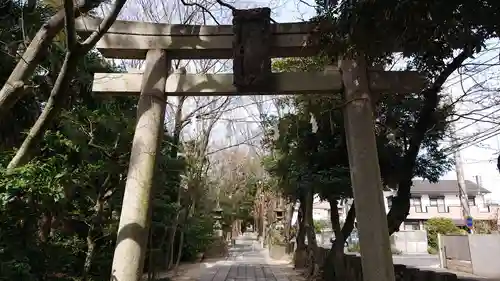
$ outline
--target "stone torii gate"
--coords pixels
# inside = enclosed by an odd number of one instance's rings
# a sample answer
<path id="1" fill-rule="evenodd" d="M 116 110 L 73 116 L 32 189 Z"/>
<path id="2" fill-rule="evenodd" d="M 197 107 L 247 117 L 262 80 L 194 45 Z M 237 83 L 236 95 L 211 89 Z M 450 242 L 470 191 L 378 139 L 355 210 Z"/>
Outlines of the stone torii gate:
<path id="1" fill-rule="evenodd" d="M 128 95 L 139 96 L 136 130 L 134 137 L 112 270 L 112 281 L 139 281 L 142 274 L 150 220 L 151 194 L 156 158 L 163 130 L 166 102 L 166 96 L 221 96 L 257 94 L 313 94 L 338 92 L 344 90 L 345 102 L 344 111 L 351 177 L 360 236 L 363 274 L 365 281 L 394 281 L 394 274 L 382 189 L 373 122 L 372 94 L 398 94 L 419 92 L 424 86 L 425 80 L 413 72 L 388 72 L 378 69 L 367 69 L 365 58 L 346 59 L 322 72 L 302 73 L 271 73 L 271 57 L 305 57 L 317 54 L 317 46 L 306 44 L 314 26 L 307 23 L 270 24 L 270 8 L 247 10 L 234 10 L 233 15 L 233 25 L 206 26 L 194 25 L 176 25 L 123 21 L 116 21 L 97 44 L 97 48 L 106 58 L 135 59 L 145 59 L 145 73 L 98 73 L 94 75 L 93 92 L 103 95 Z M 171 73 L 171 63 L 172 59 L 234 59 L 234 74 L 189 74 Z M 85 18 L 77 22 L 77 29 L 81 34 L 97 30 L 102 19 Z"/>

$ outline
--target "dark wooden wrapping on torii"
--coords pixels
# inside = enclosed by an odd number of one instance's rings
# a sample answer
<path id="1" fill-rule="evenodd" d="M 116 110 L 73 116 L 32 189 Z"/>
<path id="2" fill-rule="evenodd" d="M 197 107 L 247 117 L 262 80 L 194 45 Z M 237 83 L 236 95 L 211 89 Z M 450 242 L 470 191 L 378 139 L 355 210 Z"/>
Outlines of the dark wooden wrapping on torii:
<path id="1" fill-rule="evenodd" d="M 233 31 L 234 35 L 233 40 L 233 83 L 237 90 L 242 93 L 249 92 L 257 92 L 262 91 L 269 86 L 271 70 L 270 45 L 271 39 L 270 8 L 257 8 L 245 10 L 233 10 Z"/>

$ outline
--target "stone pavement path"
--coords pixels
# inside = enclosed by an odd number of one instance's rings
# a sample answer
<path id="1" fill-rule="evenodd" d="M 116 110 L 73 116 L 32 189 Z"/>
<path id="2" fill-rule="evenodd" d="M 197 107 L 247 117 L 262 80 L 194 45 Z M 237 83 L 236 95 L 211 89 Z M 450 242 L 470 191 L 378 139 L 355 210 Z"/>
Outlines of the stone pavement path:
<path id="1" fill-rule="evenodd" d="M 284 263 L 274 262 L 270 259 L 266 250 L 261 247 L 260 242 L 257 241 L 255 234 L 250 233 L 244 235 L 236 240 L 236 245 L 230 249 L 228 258 L 224 261 L 220 261 L 205 269 L 200 276 L 199 281 L 293 281 L 301 278 L 293 273 L 293 269 Z"/>

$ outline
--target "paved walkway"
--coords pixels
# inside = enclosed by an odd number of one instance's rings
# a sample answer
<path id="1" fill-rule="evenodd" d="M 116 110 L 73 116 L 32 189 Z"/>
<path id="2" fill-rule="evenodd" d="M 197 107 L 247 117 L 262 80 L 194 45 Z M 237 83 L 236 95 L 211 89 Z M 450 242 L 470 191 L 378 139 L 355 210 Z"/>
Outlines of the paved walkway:
<path id="1" fill-rule="evenodd" d="M 263 249 L 259 241 L 258 242 L 254 233 L 248 233 L 237 239 L 234 247 L 229 250 L 229 256 L 226 260 L 217 262 L 211 266 L 207 267 L 201 275 L 199 281 L 290 281 L 290 279 L 295 279 L 293 275 L 291 266 L 288 266 L 286 261 L 280 262 L 273 261 L 269 258 L 267 250 Z"/>
<path id="2" fill-rule="evenodd" d="M 171 281 L 305 281 L 298 271 L 294 271 L 292 266 L 289 261 L 277 261 L 270 259 L 267 249 L 263 249 L 259 241 L 257 241 L 255 234 L 250 233 L 239 237 L 236 241 L 236 245 L 229 250 L 229 254 L 228 259 L 204 262 L 197 264 L 189 264 L 176 276 L 171 277 Z M 410 264 L 412 266 L 428 270 L 452 272 L 451 271 L 444 269 L 424 265 L 418 266 Z M 468 273 L 453 272 L 461 277 L 471 277 L 477 280 L 484 280 Z M 404 259 L 402 256 L 397 259 Z M 406 262 L 396 262 L 404 264 Z M 497 279 L 493 281 L 500 281 Z"/>

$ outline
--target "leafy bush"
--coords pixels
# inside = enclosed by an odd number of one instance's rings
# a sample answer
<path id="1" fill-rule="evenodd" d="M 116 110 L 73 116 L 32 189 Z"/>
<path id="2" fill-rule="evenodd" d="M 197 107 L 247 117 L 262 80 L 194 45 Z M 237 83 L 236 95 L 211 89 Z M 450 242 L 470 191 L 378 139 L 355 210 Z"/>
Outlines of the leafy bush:
<path id="1" fill-rule="evenodd" d="M 313 224 L 314 224 L 315 233 L 321 233 L 324 229 L 328 227 L 328 222 L 324 220 L 314 220 Z"/>
<path id="2" fill-rule="evenodd" d="M 427 232 L 428 245 L 429 247 L 438 250 L 438 242 L 437 238 L 438 234 L 463 234 L 464 231 L 455 225 L 451 219 L 445 218 L 430 218 L 425 224 Z"/>
<path id="3" fill-rule="evenodd" d="M 429 254 L 434 255 L 438 254 L 438 250 L 434 248 L 430 247 L 428 247 L 427 250 Z"/>
<path id="4" fill-rule="evenodd" d="M 268 231 L 270 245 L 286 245 L 286 239 L 284 231 L 284 229 L 277 229 L 275 228 L 275 224 L 271 224 L 271 226 Z"/>
<path id="5" fill-rule="evenodd" d="M 360 247 L 359 243 L 355 243 L 353 244 L 349 244 L 348 247 L 348 252 L 352 252 L 359 253 L 360 251 Z"/>
<path id="6" fill-rule="evenodd" d="M 191 217 L 188 223 L 184 227 L 184 243 L 182 253 L 182 260 L 190 261 L 195 260 L 198 253 L 203 253 L 212 242 L 213 234 L 214 231 L 213 226 L 214 225 L 213 220 L 209 215 L 198 214 L 198 216 Z"/>
<path id="7" fill-rule="evenodd" d="M 492 219 L 494 220 L 478 220 L 473 222 L 474 226 L 474 233 L 477 234 L 491 234 L 499 229 L 498 227 L 498 223 L 496 219 Z"/>

